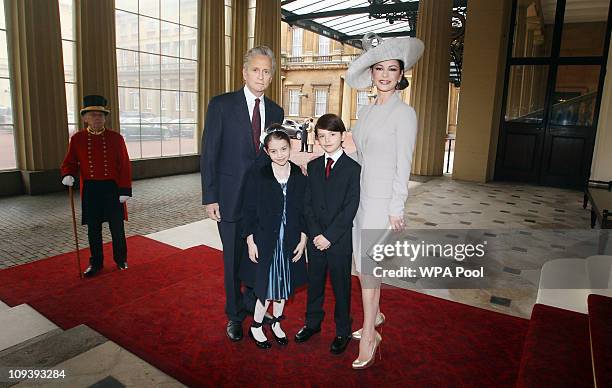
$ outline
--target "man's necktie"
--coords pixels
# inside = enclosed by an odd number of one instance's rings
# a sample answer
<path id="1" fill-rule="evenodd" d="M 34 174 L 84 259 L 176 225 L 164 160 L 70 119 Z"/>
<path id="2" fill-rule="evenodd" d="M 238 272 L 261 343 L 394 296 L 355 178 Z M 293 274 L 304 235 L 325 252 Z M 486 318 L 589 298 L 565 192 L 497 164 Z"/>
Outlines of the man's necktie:
<path id="1" fill-rule="evenodd" d="M 256 153 L 260 153 L 260 147 L 261 125 L 260 104 L 260 99 L 256 97 L 252 118 L 253 140 L 254 142 Z"/>
<path id="2" fill-rule="evenodd" d="M 325 175 L 326 179 L 330 177 L 329 176 L 331 172 L 331 168 L 333 163 L 333 159 L 329 157 L 328 156 L 325 170 Z"/>

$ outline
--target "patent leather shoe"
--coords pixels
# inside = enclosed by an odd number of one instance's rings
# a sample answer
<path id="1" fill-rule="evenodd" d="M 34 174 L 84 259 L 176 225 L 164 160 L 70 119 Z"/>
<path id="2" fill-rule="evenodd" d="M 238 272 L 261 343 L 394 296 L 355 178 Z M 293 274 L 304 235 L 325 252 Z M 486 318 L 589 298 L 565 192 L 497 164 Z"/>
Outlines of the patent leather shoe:
<path id="1" fill-rule="evenodd" d="M 306 342 L 311 337 L 315 334 L 320 332 L 321 331 L 320 327 L 316 329 L 313 329 L 306 326 L 304 326 L 295 336 L 295 341 L 299 343 Z"/>
<path id="2" fill-rule="evenodd" d="M 226 331 L 226 333 L 229 339 L 234 342 L 239 341 L 243 338 L 242 322 L 236 321 L 228 321 Z"/>
<path id="3" fill-rule="evenodd" d="M 330 347 L 330 352 L 334 354 L 340 354 L 344 352 L 348 345 L 351 339 L 351 336 L 336 336 L 333 341 Z"/>

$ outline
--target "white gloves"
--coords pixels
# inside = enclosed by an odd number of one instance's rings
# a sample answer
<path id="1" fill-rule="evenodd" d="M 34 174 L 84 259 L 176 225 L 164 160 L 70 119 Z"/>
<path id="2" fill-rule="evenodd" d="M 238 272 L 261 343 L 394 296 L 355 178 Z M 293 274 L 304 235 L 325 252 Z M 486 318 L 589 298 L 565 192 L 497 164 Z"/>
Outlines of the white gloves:
<path id="1" fill-rule="evenodd" d="M 119 195 L 119 199 L 120 203 L 124 203 L 130 198 L 129 196 L 125 196 L 121 195 L 120 197 Z"/>
<path id="2" fill-rule="evenodd" d="M 69 175 L 66 175 L 62 180 L 62 184 L 66 186 L 73 186 L 75 179 L 75 178 Z"/>

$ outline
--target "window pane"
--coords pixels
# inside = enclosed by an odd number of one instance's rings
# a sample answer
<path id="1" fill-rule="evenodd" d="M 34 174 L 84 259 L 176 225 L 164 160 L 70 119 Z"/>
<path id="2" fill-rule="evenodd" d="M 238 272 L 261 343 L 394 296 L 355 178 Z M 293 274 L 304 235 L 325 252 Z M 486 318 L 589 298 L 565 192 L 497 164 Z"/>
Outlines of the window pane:
<path id="1" fill-rule="evenodd" d="M 75 38 L 74 28 L 73 5 L 73 0 L 59 0 L 60 23 L 61 25 L 61 35 L 62 39 L 74 40 Z"/>
<path id="2" fill-rule="evenodd" d="M 196 116 L 195 112 L 196 110 L 197 94 L 193 93 L 181 92 L 180 105 L 180 118 L 182 123 L 196 123 Z"/>
<path id="3" fill-rule="evenodd" d="M 65 78 L 65 82 L 76 82 L 75 69 L 74 65 L 75 63 L 75 54 L 76 46 L 74 42 L 70 41 L 62 41 L 63 59 Z"/>
<path id="4" fill-rule="evenodd" d="M 513 57 L 534 57 L 549 56 L 551 52 L 553 30 L 554 28 L 557 0 L 552 0 L 541 2 L 538 0 L 517 1 L 513 49 Z"/>
<path id="5" fill-rule="evenodd" d="M 600 72 L 600 66 L 596 65 L 576 65 L 574 66 L 559 66 L 558 69 L 555 90 L 552 99 L 551 124 L 562 125 L 592 126 L 594 117 L 595 108 Z"/>
<path id="6" fill-rule="evenodd" d="M 4 0 L 0 0 L 0 29 L 6 29 L 5 21 L 4 4 Z"/>
<path id="7" fill-rule="evenodd" d="M 161 106 L 162 118 L 162 122 L 168 122 L 177 125 L 175 126 L 171 126 L 171 130 L 174 132 L 178 132 L 178 128 L 179 110 L 176 104 L 176 92 L 165 91 L 161 91 L 161 95 L 162 101 Z"/>
<path id="8" fill-rule="evenodd" d="M 568 1 L 565 11 L 560 52 L 560 56 L 599 56 L 603 55 L 604 45 L 606 33 L 606 27 L 609 3 L 608 1 L 594 2 L 587 7 L 577 7 L 575 2 Z"/>
<path id="9" fill-rule="evenodd" d="M 161 9 L 160 18 L 163 20 L 172 21 L 178 23 L 179 21 L 179 0 L 161 0 Z"/>
<path id="10" fill-rule="evenodd" d="M 142 142 L 141 140 L 142 154 L 142 158 L 148 158 L 161 157 L 161 147 L 162 141 L 160 137 L 161 131 L 161 127 L 147 124 L 143 124 L 141 130 Z"/>
<path id="11" fill-rule="evenodd" d="M 133 86 L 137 87 L 139 84 L 139 77 L 138 70 L 139 72 L 138 60 L 139 56 L 137 52 L 117 49 L 117 66 L 118 86 Z"/>
<path id="12" fill-rule="evenodd" d="M 302 44 L 303 30 L 300 28 L 294 28 L 292 31 L 292 56 L 297 57 L 301 56 L 302 54 Z"/>
<path id="13" fill-rule="evenodd" d="M 115 0 L 115 5 L 117 9 L 126 10 L 124 11 L 138 12 L 138 0 Z"/>
<path id="14" fill-rule="evenodd" d="M 181 41 L 179 54 L 181 58 L 186 58 L 190 59 L 197 60 L 197 29 L 186 27 L 181 27 L 180 36 L 180 41 Z"/>
<path id="15" fill-rule="evenodd" d="M 165 135 L 162 141 L 162 156 L 171 156 L 180 154 L 180 139 L 179 135 L 181 129 L 177 126 L 176 130 L 173 130 L 173 126 L 170 124 L 162 124 L 162 130 L 169 133 Z"/>
<path id="16" fill-rule="evenodd" d="M 161 59 L 161 89 L 179 90 L 179 58 L 163 57 Z"/>
<path id="17" fill-rule="evenodd" d="M 155 18 L 159 18 L 159 0 L 139 0 L 139 12 L 140 14 L 150 16 Z"/>
<path id="18" fill-rule="evenodd" d="M 160 56 L 151 54 L 141 53 L 140 56 L 140 87 L 160 88 Z"/>
<path id="19" fill-rule="evenodd" d="M 0 125 L 0 170 L 16 169 L 16 159 L 14 139 L 14 133 L 12 125 Z"/>
<path id="20" fill-rule="evenodd" d="M 158 19 L 154 19 L 147 17 L 140 16 L 139 19 L 140 23 L 139 48 L 141 51 L 145 51 L 151 53 L 160 53 L 160 22 Z"/>
<path id="21" fill-rule="evenodd" d="M 181 59 L 180 64 L 180 89 L 186 91 L 197 91 L 197 61 L 193 61 L 189 60 Z"/>
<path id="22" fill-rule="evenodd" d="M 179 32 L 180 30 L 179 25 L 171 23 L 165 22 L 161 22 L 161 53 L 164 55 L 168 55 L 178 57 L 179 55 L 179 42 L 180 44 Z"/>
<path id="23" fill-rule="evenodd" d="M 0 77 L 9 77 L 8 59 L 7 46 L 6 35 L 6 31 L 0 31 Z"/>
<path id="24" fill-rule="evenodd" d="M 190 154 L 197 153 L 198 141 L 196 128 L 196 124 L 181 124 L 180 129 L 180 136 L 181 154 Z"/>
<path id="25" fill-rule="evenodd" d="M 197 27 L 197 21 L 198 17 L 197 12 L 197 0 L 180 0 L 180 23 L 189 26 L 193 27 Z"/>
<path id="26" fill-rule="evenodd" d="M 117 48 L 122 48 L 135 50 L 139 49 L 138 40 L 139 31 L 138 26 L 138 16 L 133 14 L 116 10 L 115 14 L 116 16 L 116 26 L 121 26 L 121 28 L 116 28 L 116 44 Z"/>
<path id="27" fill-rule="evenodd" d="M 78 121 L 76 109 L 77 103 L 76 98 L 76 85 L 72 83 L 65 83 L 66 94 L 67 114 L 67 120 L 68 124 L 76 124 Z"/>
<path id="28" fill-rule="evenodd" d="M 120 117 L 119 116 L 120 123 L 130 123 L 139 122 L 140 109 L 139 98 L 139 89 L 135 88 L 127 88 L 119 87 L 118 90 L 119 97 L 119 101 Z"/>
<path id="29" fill-rule="evenodd" d="M 540 123 L 543 119 L 543 112 L 548 72 L 548 66 L 544 65 L 518 65 L 511 67 L 508 88 L 507 102 L 506 107 L 505 120 L 510 121 L 530 123 Z"/>
<path id="30" fill-rule="evenodd" d="M 158 124 L 161 123 L 160 104 L 160 90 L 141 89 L 140 99 L 141 103 L 141 122 L 149 122 Z"/>
<path id="31" fill-rule="evenodd" d="M 3 77 L 0 81 L 0 124 L 13 124 L 13 120 L 12 107 L 11 97 L 10 80 Z"/>

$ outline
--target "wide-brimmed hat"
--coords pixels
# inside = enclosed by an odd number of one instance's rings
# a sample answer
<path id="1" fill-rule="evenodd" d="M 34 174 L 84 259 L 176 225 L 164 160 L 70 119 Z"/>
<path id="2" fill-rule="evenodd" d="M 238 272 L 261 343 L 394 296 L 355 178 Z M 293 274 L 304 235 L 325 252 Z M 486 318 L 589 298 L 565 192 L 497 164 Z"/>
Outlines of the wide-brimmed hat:
<path id="1" fill-rule="evenodd" d="M 88 95 L 83 98 L 83 107 L 80 111 L 81 116 L 87 112 L 96 111 L 103 112 L 106 116 L 111 112 L 107 107 L 108 102 L 106 98 L 102 96 L 98 95 Z"/>
<path id="2" fill-rule="evenodd" d="M 371 38 L 367 34 L 364 38 L 364 47 L 365 51 L 350 64 L 345 77 L 347 83 L 352 87 L 357 89 L 366 88 L 371 86 L 371 77 L 369 69 L 375 64 L 382 61 L 395 59 L 403 62 L 405 72 L 414 65 L 422 55 L 424 50 L 424 44 L 420 39 L 410 37 L 402 38 L 391 38 L 383 40 L 376 36 Z M 379 43 L 374 46 L 371 42 L 368 46 L 367 41 Z"/>

